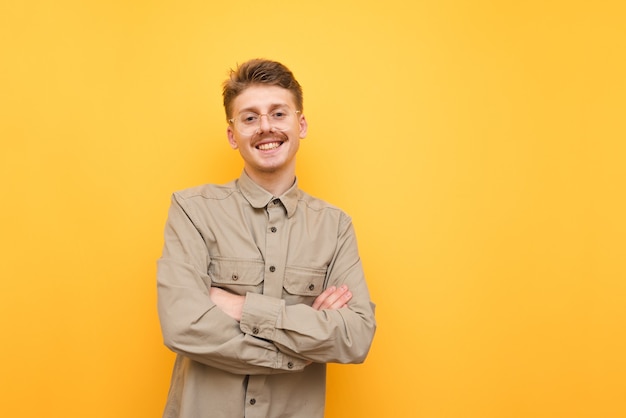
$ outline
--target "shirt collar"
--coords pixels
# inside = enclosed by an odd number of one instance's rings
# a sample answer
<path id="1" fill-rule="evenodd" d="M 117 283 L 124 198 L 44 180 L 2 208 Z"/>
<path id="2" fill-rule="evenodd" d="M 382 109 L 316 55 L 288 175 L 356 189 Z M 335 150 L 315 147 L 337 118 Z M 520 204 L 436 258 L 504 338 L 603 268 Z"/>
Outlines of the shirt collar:
<path id="1" fill-rule="evenodd" d="M 237 182 L 240 190 L 247 201 L 255 208 L 264 208 L 271 202 L 276 199 L 280 200 L 286 209 L 288 218 L 292 217 L 296 209 L 299 197 L 299 191 L 296 178 L 293 184 L 283 195 L 276 197 L 257 184 L 243 171 Z"/>

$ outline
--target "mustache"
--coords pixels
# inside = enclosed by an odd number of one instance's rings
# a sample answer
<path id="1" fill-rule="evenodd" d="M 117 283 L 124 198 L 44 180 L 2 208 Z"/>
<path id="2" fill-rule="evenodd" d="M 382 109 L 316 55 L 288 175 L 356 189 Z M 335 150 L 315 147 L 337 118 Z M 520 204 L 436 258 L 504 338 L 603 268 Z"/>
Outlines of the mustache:
<path id="1" fill-rule="evenodd" d="M 288 136 L 283 132 L 279 131 L 276 131 L 272 132 L 268 132 L 259 134 L 255 134 L 253 138 L 255 144 L 261 142 L 263 142 L 269 140 L 287 141 L 288 140 Z"/>

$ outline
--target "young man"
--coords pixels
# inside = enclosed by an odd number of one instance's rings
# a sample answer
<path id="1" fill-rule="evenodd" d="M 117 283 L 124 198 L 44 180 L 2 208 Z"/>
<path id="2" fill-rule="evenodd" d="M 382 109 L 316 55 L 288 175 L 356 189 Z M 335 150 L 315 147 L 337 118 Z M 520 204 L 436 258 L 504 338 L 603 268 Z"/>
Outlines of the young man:
<path id="1" fill-rule="evenodd" d="M 376 328 L 374 310 L 365 281 L 351 219 L 339 209 L 309 195 L 298 188 L 295 175 L 296 152 L 307 131 L 307 122 L 302 112 L 302 90 L 290 71 L 280 63 L 264 60 L 251 60 L 239 66 L 224 84 L 223 98 L 228 122 L 227 135 L 231 147 L 239 151 L 245 167 L 239 178 L 223 186 L 206 185 L 174 193 L 165 230 L 165 245 L 158 263 L 158 308 L 165 345 L 177 353 L 164 418 L 237 417 L 324 417 L 326 363 L 362 363 L 369 350 Z"/>

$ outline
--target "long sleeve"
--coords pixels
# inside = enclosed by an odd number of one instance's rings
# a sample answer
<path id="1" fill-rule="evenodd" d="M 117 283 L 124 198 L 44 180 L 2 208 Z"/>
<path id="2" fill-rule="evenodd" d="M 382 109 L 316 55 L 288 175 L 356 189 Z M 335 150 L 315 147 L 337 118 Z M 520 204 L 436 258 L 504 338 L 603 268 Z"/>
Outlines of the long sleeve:
<path id="1" fill-rule="evenodd" d="M 162 255 L 158 262 L 158 310 L 165 345 L 175 352 L 186 356 L 201 363 L 235 374 L 269 374 L 302 370 L 307 363 L 300 359 L 280 350 L 276 344 L 253 335 L 242 332 L 238 323 L 220 310 L 210 299 L 208 290 L 211 285 L 208 269 L 211 260 L 203 233 L 194 222 L 174 194 L 165 229 L 165 242 Z"/>
<path id="2" fill-rule="evenodd" d="M 376 328 L 374 313 L 375 305 L 371 302 L 358 252 L 356 239 L 352 223 L 346 215 L 342 215 L 338 226 L 336 247 L 327 272 L 327 287 L 333 286 L 347 285 L 353 296 L 347 307 L 337 310 L 326 310 L 318 311 L 303 303 L 287 305 L 284 299 L 253 293 L 247 293 L 240 327 L 243 332 L 274 342 L 283 353 L 315 362 L 360 363 L 364 360 L 369 350 Z"/>

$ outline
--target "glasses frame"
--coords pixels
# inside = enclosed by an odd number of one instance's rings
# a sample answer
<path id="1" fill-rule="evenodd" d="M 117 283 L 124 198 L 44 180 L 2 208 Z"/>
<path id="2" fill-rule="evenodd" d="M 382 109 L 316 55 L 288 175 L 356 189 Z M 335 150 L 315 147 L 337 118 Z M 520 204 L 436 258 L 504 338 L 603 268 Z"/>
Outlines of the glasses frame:
<path id="1" fill-rule="evenodd" d="M 281 129 L 279 129 L 274 126 L 270 117 L 270 114 L 274 111 L 266 113 L 261 114 L 257 114 L 258 118 L 258 121 L 253 131 L 249 133 L 243 132 L 241 130 L 236 122 L 236 117 L 228 119 L 228 122 L 234 126 L 234 128 L 238 130 L 240 134 L 245 135 L 250 135 L 257 131 L 261 126 L 261 117 L 266 116 L 269 123 L 271 127 L 280 131 L 284 131 Z M 296 116 L 302 112 L 299 110 L 293 110 L 289 107 L 286 108 L 294 112 Z M 254 112 L 248 112 L 251 113 L 256 113 Z"/>

